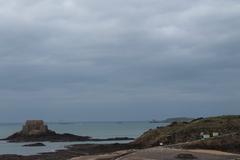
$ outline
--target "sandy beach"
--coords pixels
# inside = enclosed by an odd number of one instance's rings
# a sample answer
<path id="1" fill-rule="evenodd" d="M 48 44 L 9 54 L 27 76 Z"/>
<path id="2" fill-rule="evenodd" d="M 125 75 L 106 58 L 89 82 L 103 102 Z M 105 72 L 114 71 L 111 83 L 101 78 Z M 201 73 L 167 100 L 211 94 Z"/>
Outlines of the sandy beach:
<path id="1" fill-rule="evenodd" d="M 138 150 L 128 150 L 116 152 L 109 154 L 98 155 L 92 156 L 83 156 L 75 158 L 70 159 L 73 160 L 175 160 L 178 154 L 191 154 L 199 160 L 233 160 L 239 158 L 240 158 L 240 155 L 236 154 L 229 153 L 211 150 L 190 150 L 174 149 L 159 147 L 155 147 L 153 148 Z"/>

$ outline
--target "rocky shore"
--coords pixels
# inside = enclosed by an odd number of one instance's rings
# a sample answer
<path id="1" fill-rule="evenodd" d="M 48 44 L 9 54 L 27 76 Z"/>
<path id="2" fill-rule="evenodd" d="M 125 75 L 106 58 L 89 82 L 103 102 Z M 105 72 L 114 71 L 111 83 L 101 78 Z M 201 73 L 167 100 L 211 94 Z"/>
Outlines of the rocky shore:
<path id="1" fill-rule="evenodd" d="M 55 152 L 44 153 L 37 155 L 28 156 L 12 155 L 0 155 L 0 160 L 69 160 L 70 158 L 82 156 L 91 155 L 99 155 L 108 153 L 112 153 L 117 151 L 126 150 L 130 150 L 139 147 L 127 144 L 119 144 L 115 143 L 117 144 L 83 144 L 68 146 L 66 150 L 59 150 Z"/>
<path id="2" fill-rule="evenodd" d="M 59 150 L 55 152 L 47 153 L 31 156 L 7 155 L 0 155 L 0 160 L 67 160 L 75 158 L 71 160 L 115 160 L 113 159 L 122 160 L 139 160 L 143 159 L 160 160 L 171 160 L 188 158 L 202 160 L 239 160 L 240 146 L 240 116 L 222 116 L 220 117 L 216 117 L 196 119 L 190 122 L 175 122 L 165 127 L 160 127 L 148 131 L 131 143 L 125 144 L 83 144 L 68 146 L 66 150 Z M 126 137 L 121 138 L 99 139 L 94 139 L 90 137 L 85 137 L 68 134 L 58 134 L 48 129 L 46 125 L 42 122 L 27 122 L 21 131 L 7 138 L 8 141 L 15 142 L 44 141 L 42 140 L 51 141 L 77 141 L 75 140 L 83 141 L 130 140 Z M 235 154 L 224 153 L 218 151 L 230 152 Z M 210 150 L 219 150 L 217 151 L 208 151 Z M 206 134 L 205 139 L 203 132 Z M 208 136 L 212 133 L 212 137 Z"/>
<path id="3" fill-rule="evenodd" d="M 80 136 L 66 133 L 64 134 L 60 134 L 48 129 L 48 126 L 41 120 L 28 120 L 23 126 L 21 131 L 17 132 L 10 136 L 1 140 L 5 140 L 10 143 L 15 142 L 35 142 L 30 144 L 25 145 L 22 147 L 40 147 L 38 146 L 45 147 L 44 143 L 39 143 L 44 141 L 53 142 L 89 142 L 110 141 L 133 140 L 133 138 L 123 137 L 119 137 L 102 139 L 98 139 L 87 136 Z M 132 145 L 128 144 L 90 144 L 83 144 L 77 145 L 67 146 L 65 150 L 58 150 L 54 152 L 44 153 L 37 155 L 28 156 L 14 155 L 0 155 L 0 160 L 57 160 L 66 160 L 73 157 L 84 155 L 91 155 L 109 153 L 121 150 L 136 148 L 137 146 Z"/>

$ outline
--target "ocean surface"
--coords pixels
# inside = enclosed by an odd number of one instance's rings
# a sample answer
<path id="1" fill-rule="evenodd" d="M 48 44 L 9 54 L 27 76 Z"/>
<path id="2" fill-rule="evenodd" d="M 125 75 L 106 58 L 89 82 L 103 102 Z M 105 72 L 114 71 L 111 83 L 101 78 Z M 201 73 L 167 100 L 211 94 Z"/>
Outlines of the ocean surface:
<path id="1" fill-rule="evenodd" d="M 146 131 L 153 128 L 166 125 L 167 124 L 160 123 L 138 122 L 78 122 L 76 123 L 48 123 L 48 128 L 57 132 L 58 133 L 69 133 L 84 136 L 89 136 L 95 138 L 104 138 L 125 137 L 136 138 L 142 134 Z M 46 152 L 52 152 L 56 150 L 63 149 L 68 145 L 77 144 L 81 144 L 81 142 L 43 142 L 47 146 L 41 147 L 23 147 L 22 145 L 30 143 L 8 143 L 4 141 L 0 141 L 0 155 L 5 154 L 31 155 Z M 10 123 L 8 124 L 0 124 L 0 139 L 5 138 L 10 135 L 16 132 L 21 130 L 23 124 L 17 123 Z M 85 143 L 126 143 L 130 141 L 112 141 L 110 142 L 82 142 Z"/>

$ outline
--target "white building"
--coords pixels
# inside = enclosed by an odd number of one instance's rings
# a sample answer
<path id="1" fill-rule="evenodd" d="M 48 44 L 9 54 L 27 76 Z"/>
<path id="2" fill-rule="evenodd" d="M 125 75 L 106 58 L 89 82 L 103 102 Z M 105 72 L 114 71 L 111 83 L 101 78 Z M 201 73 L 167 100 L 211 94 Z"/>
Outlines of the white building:
<path id="1" fill-rule="evenodd" d="M 201 137 L 204 139 L 209 139 L 210 137 L 210 135 L 209 134 L 205 134 Z"/>
<path id="2" fill-rule="evenodd" d="M 219 133 L 217 132 L 213 132 L 212 135 L 214 137 L 218 137 L 219 135 Z"/>

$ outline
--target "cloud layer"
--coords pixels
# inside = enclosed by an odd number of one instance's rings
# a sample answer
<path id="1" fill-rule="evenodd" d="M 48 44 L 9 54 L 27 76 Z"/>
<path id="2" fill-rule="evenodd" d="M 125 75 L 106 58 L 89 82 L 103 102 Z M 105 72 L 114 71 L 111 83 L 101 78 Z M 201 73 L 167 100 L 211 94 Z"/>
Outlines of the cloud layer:
<path id="1" fill-rule="evenodd" d="M 41 118 L 49 120 L 142 120 L 154 118 L 173 116 L 199 116 L 221 114 L 240 114 L 239 100 L 240 94 L 240 52 L 240 2 L 233 0 L 180 0 L 167 1 L 161 0 L 130 0 L 126 1 L 118 0 L 43 0 L 39 1 L 25 0 L 14 0 L 8 1 L 0 0 L 0 110 L 0 120 L 7 121 L 9 116 L 13 117 L 12 121 L 19 121 L 32 118 Z"/>

